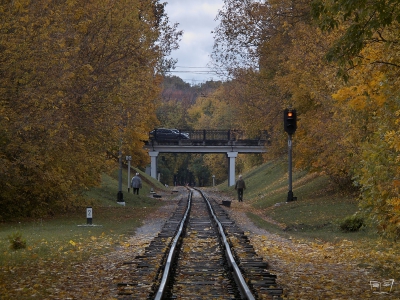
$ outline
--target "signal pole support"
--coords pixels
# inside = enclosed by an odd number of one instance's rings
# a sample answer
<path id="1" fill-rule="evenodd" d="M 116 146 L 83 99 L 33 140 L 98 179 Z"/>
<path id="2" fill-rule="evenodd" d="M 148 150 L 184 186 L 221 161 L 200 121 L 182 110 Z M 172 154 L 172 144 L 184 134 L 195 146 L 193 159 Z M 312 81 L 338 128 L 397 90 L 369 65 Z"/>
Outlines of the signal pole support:
<path id="1" fill-rule="evenodd" d="M 288 191 L 287 202 L 291 202 L 292 201 L 297 200 L 297 197 L 293 197 L 292 184 L 292 136 L 290 133 L 288 136 Z"/>

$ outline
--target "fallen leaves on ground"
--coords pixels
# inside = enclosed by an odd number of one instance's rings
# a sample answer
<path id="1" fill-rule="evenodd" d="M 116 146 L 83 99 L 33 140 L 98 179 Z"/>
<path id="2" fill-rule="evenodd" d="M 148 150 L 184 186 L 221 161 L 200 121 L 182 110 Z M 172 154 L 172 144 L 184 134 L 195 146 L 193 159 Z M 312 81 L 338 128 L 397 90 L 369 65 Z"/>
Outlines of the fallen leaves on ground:
<path id="1" fill-rule="evenodd" d="M 328 299 L 400 299 L 397 276 L 392 292 L 388 294 L 378 294 L 371 291 L 369 284 L 370 280 L 382 281 L 386 278 L 374 270 L 378 268 L 390 267 L 395 268 L 400 259 L 400 252 L 398 248 L 386 248 L 379 245 L 370 245 L 357 242 L 345 241 L 338 243 L 308 242 L 282 238 L 256 228 L 246 216 L 243 207 L 233 204 L 228 210 L 233 218 L 247 231 L 252 244 L 258 253 L 270 266 L 270 272 L 278 276 L 277 282 L 284 290 L 285 299 L 299 300 Z M 91 237 L 91 248 L 108 247 L 110 251 L 105 254 L 88 254 L 87 245 L 78 240 L 72 240 L 66 245 L 56 245 L 58 256 L 49 260 L 29 259 L 26 264 L 2 266 L 0 272 L 0 291 L 1 299 L 117 299 L 117 283 L 129 278 L 128 268 L 124 268 L 123 262 L 132 260 L 136 256 L 141 254 L 160 229 L 153 224 L 160 224 L 164 218 L 168 218 L 174 206 L 168 209 L 162 208 L 145 222 L 145 226 L 137 231 L 135 235 L 122 241 L 117 246 L 112 242 L 116 240 L 109 236 Z"/>
<path id="2" fill-rule="evenodd" d="M 356 242 L 345 240 L 338 243 L 330 243 L 319 241 L 312 242 L 303 240 L 287 239 L 267 232 L 255 227 L 246 216 L 246 205 L 238 205 L 234 202 L 228 210 L 232 218 L 236 220 L 248 234 L 250 240 L 256 251 L 270 266 L 270 272 L 277 275 L 277 282 L 284 290 L 284 299 L 300 300 L 327 299 L 400 299 L 400 292 L 398 286 L 398 282 L 400 274 L 399 264 L 400 260 L 400 248 L 394 244 L 388 244 L 386 250 L 383 244 L 372 245 L 366 242 Z M 370 281 L 375 280 L 381 282 L 388 279 L 375 270 L 386 268 L 391 270 L 391 276 L 397 276 L 391 293 L 375 293 L 371 290 Z"/>

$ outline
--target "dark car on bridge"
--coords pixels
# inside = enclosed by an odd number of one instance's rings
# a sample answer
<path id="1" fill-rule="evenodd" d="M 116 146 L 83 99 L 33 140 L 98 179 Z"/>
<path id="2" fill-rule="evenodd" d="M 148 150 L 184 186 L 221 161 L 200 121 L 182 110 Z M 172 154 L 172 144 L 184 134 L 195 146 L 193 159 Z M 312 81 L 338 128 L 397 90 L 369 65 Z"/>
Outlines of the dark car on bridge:
<path id="1" fill-rule="evenodd" d="M 150 138 L 152 138 L 155 140 L 174 140 L 189 139 L 189 135 L 188 133 L 180 132 L 180 131 L 176 129 L 158 128 L 150 132 Z"/>

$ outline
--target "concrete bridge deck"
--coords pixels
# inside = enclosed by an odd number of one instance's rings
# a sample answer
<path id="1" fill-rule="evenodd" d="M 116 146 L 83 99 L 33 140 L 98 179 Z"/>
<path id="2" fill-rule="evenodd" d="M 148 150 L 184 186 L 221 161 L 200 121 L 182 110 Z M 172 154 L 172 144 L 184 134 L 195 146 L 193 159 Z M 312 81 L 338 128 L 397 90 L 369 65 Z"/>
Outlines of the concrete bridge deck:
<path id="1" fill-rule="evenodd" d="M 188 140 L 182 140 L 169 142 L 165 142 L 149 141 L 144 147 L 150 151 L 156 151 L 164 153 L 222 153 L 235 151 L 241 153 L 261 153 L 266 152 L 266 147 L 270 143 L 266 141 L 252 140 L 229 141 L 205 140 L 207 141 Z"/>

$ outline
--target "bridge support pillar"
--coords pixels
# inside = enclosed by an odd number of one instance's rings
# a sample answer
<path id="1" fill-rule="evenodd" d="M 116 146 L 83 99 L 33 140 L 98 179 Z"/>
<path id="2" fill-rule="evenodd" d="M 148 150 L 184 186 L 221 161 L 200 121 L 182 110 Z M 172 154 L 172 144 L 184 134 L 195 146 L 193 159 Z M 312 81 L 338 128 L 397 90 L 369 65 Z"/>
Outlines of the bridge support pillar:
<path id="1" fill-rule="evenodd" d="M 155 179 L 157 179 L 157 159 L 159 152 L 157 151 L 149 151 L 149 154 L 151 158 L 151 166 L 150 175 Z"/>
<path id="2" fill-rule="evenodd" d="M 227 152 L 227 155 L 229 159 L 228 182 L 228 186 L 232 186 L 235 185 L 235 161 L 238 154 L 238 152 Z"/>

